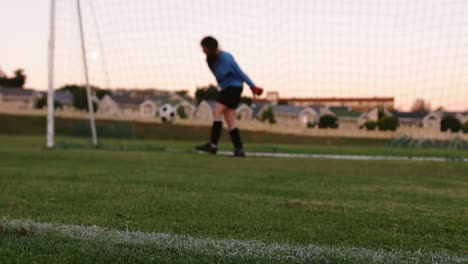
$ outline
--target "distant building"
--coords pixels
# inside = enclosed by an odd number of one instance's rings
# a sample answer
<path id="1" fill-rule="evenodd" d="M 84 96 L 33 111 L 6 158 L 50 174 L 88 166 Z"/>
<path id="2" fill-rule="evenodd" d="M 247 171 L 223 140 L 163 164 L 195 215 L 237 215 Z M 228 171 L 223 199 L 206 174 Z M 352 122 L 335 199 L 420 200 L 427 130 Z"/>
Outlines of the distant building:
<path id="1" fill-rule="evenodd" d="M 448 115 L 451 115 L 457 118 L 462 124 L 466 122 L 468 122 L 468 112 L 453 112 L 437 111 L 433 111 L 435 112 L 428 113 L 423 119 L 423 128 L 428 129 L 434 131 L 440 131 L 443 118 Z"/>
<path id="2" fill-rule="evenodd" d="M 440 131 L 441 129 L 441 122 L 444 115 L 441 111 L 435 111 L 426 115 L 423 119 L 423 128 L 433 131 Z"/>
<path id="3" fill-rule="evenodd" d="M 56 91 L 54 94 L 54 100 L 60 105 L 62 110 L 66 111 L 71 110 L 74 108 L 73 103 L 73 94 L 69 91 Z M 47 94 L 45 92 L 43 96 L 47 96 Z"/>
<path id="4" fill-rule="evenodd" d="M 165 104 L 170 104 L 176 109 L 183 107 L 188 118 L 193 118 L 195 107 L 191 102 L 180 96 L 175 94 L 167 93 L 145 97 L 126 91 L 124 92 L 118 92 L 111 95 L 106 95 L 99 101 L 98 108 L 98 113 L 112 115 L 120 115 L 132 117 L 156 117 L 160 114 L 158 112 L 160 107 Z"/>
<path id="5" fill-rule="evenodd" d="M 257 119 L 260 119 L 261 117 L 261 113 L 267 108 L 271 106 L 271 104 L 267 101 L 266 100 L 264 101 L 256 100 L 256 101 L 252 103 L 251 107 L 253 111 L 253 117 Z"/>
<path id="6" fill-rule="evenodd" d="M 0 87 L 0 107 L 10 108 L 15 109 L 33 109 L 38 99 L 42 97 L 40 93 L 30 89 L 14 88 Z"/>
<path id="7" fill-rule="evenodd" d="M 428 112 L 419 111 L 417 112 L 408 112 L 394 111 L 390 111 L 391 115 L 394 117 L 398 118 L 400 126 L 401 127 L 409 127 L 407 128 L 416 127 L 423 127 L 424 117 L 428 115 Z"/>
<path id="8" fill-rule="evenodd" d="M 195 119 L 199 120 L 212 121 L 213 119 L 213 109 L 216 103 L 216 101 L 209 101 L 203 100 L 198 106 L 196 109 L 195 114 Z"/>
<path id="9" fill-rule="evenodd" d="M 354 129 L 358 128 L 358 120 L 362 113 L 363 112 L 351 110 L 351 107 L 345 106 L 337 106 L 333 107 L 329 107 L 329 110 L 333 112 L 337 118 L 338 120 L 338 124 L 340 129 Z"/>
<path id="10" fill-rule="evenodd" d="M 321 116 L 328 114 L 331 115 L 335 115 L 325 107 L 316 105 L 314 106 L 305 107 L 289 105 L 274 105 L 271 106 L 275 116 L 276 122 L 279 124 L 291 126 L 314 126 L 318 124 Z M 259 114 L 261 117 L 261 113 L 266 110 L 269 106 L 265 105 Z"/>
<path id="11" fill-rule="evenodd" d="M 244 104 L 239 105 L 239 106 L 236 110 L 236 116 L 238 120 L 250 120 L 254 118 L 254 111 L 249 105 L 242 103 Z"/>
<path id="12" fill-rule="evenodd" d="M 391 112 L 385 109 L 375 108 L 361 114 L 358 118 L 358 122 L 357 123 L 358 127 L 362 127 L 365 123 L 370 121 L 377 122 L 379 119 L 379 111 L 383 111 L 383 115 L 386 116 L 392 116 Z"/>
<path id="13" fill-rule="evenodd" d="M 395 103 L 394 97 L 321 97 L 311 97 L 297 98 L 293 97 L 289 98 L 284 98 L 280 97 L 278 92 L 272 91 L 274 92 L 267 92 L 265 101 L 266 100 L 272 104 L 275 105 L 281 102 L 286 103 L 290 105 L 301 106 L 315 105 L 316 104 L 320 105 L 324 105 L 328 107 L 339 107 L 343 106 L 350 107 L 354 110 L 364 111 L 368 111 L 374 108 L 379 108 L 394 109 Z"/>

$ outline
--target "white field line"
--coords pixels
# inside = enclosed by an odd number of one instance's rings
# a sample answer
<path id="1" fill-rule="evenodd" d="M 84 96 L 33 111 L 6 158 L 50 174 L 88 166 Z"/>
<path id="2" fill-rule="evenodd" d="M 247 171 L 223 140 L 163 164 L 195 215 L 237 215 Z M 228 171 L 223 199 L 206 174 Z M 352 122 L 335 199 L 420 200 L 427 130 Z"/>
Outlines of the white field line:
<path id="1" fill-rule="evenodd" d="M 32 230 L 34 235 L 51 234 L 63 237 L 84 240 L 91 240 L 99 242 L 133 245 L 150 245 L 159 249 L 176 250 L 182 252 L 229 258 L 235 257 L 249 259 L 265 259 L 270 262 L 281 261 L 304 263 L 313 263 L 319 260 L 324 263 L 331 258 L 332 262 L 338 260 L 355 262 L 400 263 L 468 263 L 468 256 L 457 256 L 419 251 L 412 252 L 408 251 L 392 250 L 394 251 L 359 248 L 312 245 L 303 246 L 273 243 L 264 243 L 259 241 L 233 240 L 222 240 L 192 237 L 187 235 L 175 235 L 163 233 L 150 233 L 121 231 L 101 228 L 96 226 L 86 226 L 45 223 L 39 223 L 27 220 L 1 219 L 0 223 L 8 230 L 16 230 L 23 228 Z"/>
<path id="2" fill-rule="evenodd" d="M 245 155 L 251 157 L 266 157 L 289 158 L 318 159 L 348 160 L 354 160 L 377 161 L 420 161 L 443 162 L 468 162 L 468 158 L 456 158 L 434 157 L 422 157 L 400 156 L 381 156 L 359 155 L 343 155 L 321 154 L 311 154 L 289 153 L 279 153 L 257 152 L 249 152 Z M 232 152 L 226 151 L 218 151 L 218 155 L 228 156 L 232 155 Z"/>

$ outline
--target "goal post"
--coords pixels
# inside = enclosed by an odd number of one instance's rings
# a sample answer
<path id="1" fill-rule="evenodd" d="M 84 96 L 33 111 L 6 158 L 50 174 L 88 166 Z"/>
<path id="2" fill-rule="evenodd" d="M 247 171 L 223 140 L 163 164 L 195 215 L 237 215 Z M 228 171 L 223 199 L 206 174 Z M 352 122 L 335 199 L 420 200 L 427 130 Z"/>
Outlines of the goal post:
<path id="1" fill-rule="evenodd" d="M 47 105 L 47 135 L 46 144 L 47 148 L 53 148 L 55 144 L 55 123 L 54 116 L 55 98 L 54 94 L 55 92 L 54 81 L 55 49 L 56 1 L 52 0 L 50 2 L 50 21 L 48 51 L 48 82 Z M 83 20 L 81 6 L 81 0 L 76 0 L 76 7 L 80 37 L 81 48 L 84 77 L 85 77 L 86 93 L 87 99 L 92 142 L 94 146 L 98 145 L 97 133 L 96 128 L 93 103 L 93 96 L 90 84 L 86 48 L 86 44 L 83 25 Z"/>
<path id="2" fill-rule="evenodd" d="M 55 144 L 54 143 L 55 126 L 54 125 L 54 71 L 54 62 L 55 28 L 55 0 L 50 0 L 50 21 L 48 49 L 48 82 L 47 105 L 47 129 L 46 144 L 47 148 L 53 148 Z"/>

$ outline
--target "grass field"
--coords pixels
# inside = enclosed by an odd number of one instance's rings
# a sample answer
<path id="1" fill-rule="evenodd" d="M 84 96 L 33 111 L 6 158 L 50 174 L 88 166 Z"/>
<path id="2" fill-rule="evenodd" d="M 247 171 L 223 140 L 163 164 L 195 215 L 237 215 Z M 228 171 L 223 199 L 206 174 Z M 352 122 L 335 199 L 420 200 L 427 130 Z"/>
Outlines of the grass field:
<path id="1" fill-rule="evenodd" d="M 104 140 L 101 150 L 88 148 L 86 139 L 59 138 L 59 149 L 52 151 L 43 150 L 44 138 L 35 136 L 0 136 L 0 216 L 3 220 L 0 229 L 0 263 L 148 263 L 264 263 L 277 262 L 328 263 L 463 262 L 468 260 L 468 163 L 452 162 L 314 160 L 269 158 L 251 158 L 241 159 L 197 154 L 191 151 L 194 142 L 141 140 Z M 467 157 L 466 151 L 394 149 L 382 146 L 352 146 L 251 144 L 247 150 L 284 151 L 306 153 L 415 155 Z M 38 223 L 56 223 L 45 227 Z M 155 234 L 165 233 L 164 240 Z M 95 225 L 102 229 L 89 229 Z"/>

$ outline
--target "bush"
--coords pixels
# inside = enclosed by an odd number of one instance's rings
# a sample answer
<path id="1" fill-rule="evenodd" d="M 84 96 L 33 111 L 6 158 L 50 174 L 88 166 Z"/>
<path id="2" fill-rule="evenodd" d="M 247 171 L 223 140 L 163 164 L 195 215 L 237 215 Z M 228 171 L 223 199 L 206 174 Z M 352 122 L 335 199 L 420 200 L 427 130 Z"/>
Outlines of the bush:
<path id="1" fill-rule="evenodd" d="M 390 130 L 391 131 L 395 131 L 399 126 L 399 121 L 397 117 L 385 116 L 378 121 L 377 125 L 379 128 L 379 130 L 386 131 Z"/>
<path id="2" fill-rule="evenodd" d="M 468 121 L 467 120 L 464 124 L 463 123 L 462 130 L 464 133 L 468 133 Z"/>
<path id="3" fill-rule="evenodd" d="M 338 128 L 338 121 L 336 117 L 332 115 L 325 115 L 321 117 L 320 116 L 319 124 L 319 128 L 332 128 L 334 129 Z"/>
<path id="4" fill-rule="evenodd" d="M 185 106 L 184 108 L 181 104 L 179 107 L 178 105 L 177 112 L 178 116 L 182 119 L 187 119 L 188 117 L 188 116 L 185 110 Z"/>
<path id="5" fill-rule="evenodd" d="M 462 129 L 462 125 L 460 121 L 455 116 L 451 115 L 447 115 L 442 119 L 441 124 L 441 131 L 443 131 L 444 132 L 449 130 L 453 132 L 458 132 Z"/>
<path id="6" fill-rule="evenodd" d="M 275 124 L 276 122 L 276 121 L 273 109 L 272 107 L 268 107 L 265 111 L 262 112 L 260 119 L 262 121 L 267 121 L 271 124 Z"/>
<path id="7" fill-rule="evenodd" d="M 41 109 L 47 107 L 47 97 L 43 96 L 45 97 L 42 97 L 38 100 L 36 101 L 35 108 L 37 109 Z M 54 103 L 54 107 L 55 109 L 62 108 L 62 104 L 58 103 L 60 102 L 55 101 Z"/>
<path id="8" fill-rule="evenodd" d="M 363 127 L 367 129 L 365 130 L 375 130 L 377 127 L 377 122 L 373 121 L 366 121 L 368 122 L 364 123 Z"/>

